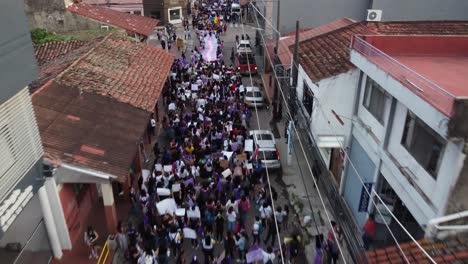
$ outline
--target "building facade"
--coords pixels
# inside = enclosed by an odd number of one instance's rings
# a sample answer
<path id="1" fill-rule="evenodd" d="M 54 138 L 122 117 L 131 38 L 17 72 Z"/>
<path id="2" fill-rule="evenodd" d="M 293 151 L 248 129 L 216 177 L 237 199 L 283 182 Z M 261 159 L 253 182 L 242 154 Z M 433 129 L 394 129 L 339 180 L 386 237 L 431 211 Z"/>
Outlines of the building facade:
<path id="1" fill-rule="evenodd" d="M 160 20 L 164 24 L 170 23 L 174 24 L 178 24 L 182 23 L 182 19 L 191 13 L 191 9 L 193 5 L 193 1 L 183 0 L 143 0 L 144 11 L 144 15 L 150 17 Z"/>
<path id="2" fill-rule="evenodd" d="M 449 127 L 460 127 L 459 123 L 464 121 L 453 119 L 464 112 L 463 108 L 454 108 L 458 103 L 465 103 L 467 91 L 459 88 L 467 81 L 465 75 L 457 69 L 466 63 L 468 37 L 417 36 L 376 36 L 360 37 L 354 36 L 351 52 L 351 62 L 356 65 L 361 73 L 353 115 L 358 121 L 352 124 L 349 160 L 346 164 L 343 195 L 360 226 L 363 225 L 369 213 L 375 213 L 378 229 L 376 240 L 378 245 L 386 245 L 395 243 L 384 225 L 389 225 L 397 240 L 401 242 L 411 240 L 393 218 L 397 218 L 416 239 L 423 238 L 430 220 L 467 209 L 466 199 L 458 202 L 457 206 L 450 206 L 451 197 L 461 190 L 466 189 L 466 136 L 449 132 Z"/>
<path id="3" fill-rule="evenodd" d="M 38 263 L 47 263 L 52 256 L 52 245 L 60 244 L 54 231 L 54 224 L 51 217 L 51 204 L 57 201 L 55 196 L 48 194 L 46 190 L 48 180 L 43 175 L 43 152 L 38 129 L 32 105 L 28 84 L 35 79 L 38 75 L 32 44 L 22 2 L 7 0 L 0 3 L 2 41 L 0 49 L 4 55 L 0 59 L 0 78 L 2 85 L 0 92 L 0 215 L 0 263 L 26 263 L 34 261 Z M 61 251 L 54 249 L 55 257 L 61 257 Z"/>
<path id="4" fill-rule="evenodd" d="M 142 15 L 144 14 L 143 5 L 143 0 L 84 0 L 81 2 L 88 4 L 101 6 L 110 8 L 117 11 L 124 12 L 131 14 L 138 15 Z"/>

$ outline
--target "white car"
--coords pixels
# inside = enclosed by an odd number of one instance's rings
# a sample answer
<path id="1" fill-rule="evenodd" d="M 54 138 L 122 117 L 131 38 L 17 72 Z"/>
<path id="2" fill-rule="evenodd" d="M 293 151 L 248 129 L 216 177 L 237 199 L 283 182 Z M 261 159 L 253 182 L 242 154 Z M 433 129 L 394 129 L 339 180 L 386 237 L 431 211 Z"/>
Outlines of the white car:
<path id="1" fill-rule="evenodd" d="M 255 148 L 276 148 L 276 142 L 274 136 L 274 135 L 271 131 L 267 130 L 251 130 L 249 133 L 250 138 L 254 140 Z"/>
<path id="2" fill-rule="evenodd" d="M 262 92 L 260 88 L 259 87 L 251 86 L 247 86 L 249 87 L 245 87 L 244 100 L 244 102 L 247 106 L 252 107 L 260 107 L 264 106 L 264 100 Z"/>
<path id="3" fill-rule="evenodd" d="M 252 49 L 249 40 L 240 40 L 239 43 L 236 48 L 238 54 L 248 53 L 252 53 Z"/>

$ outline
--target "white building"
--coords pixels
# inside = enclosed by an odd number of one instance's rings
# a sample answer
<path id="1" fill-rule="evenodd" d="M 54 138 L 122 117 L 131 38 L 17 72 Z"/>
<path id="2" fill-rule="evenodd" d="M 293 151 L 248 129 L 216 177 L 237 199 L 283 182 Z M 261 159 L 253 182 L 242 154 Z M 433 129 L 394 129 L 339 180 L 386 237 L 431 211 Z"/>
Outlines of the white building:
<path id="1" fill-rule="evenodd" d="M 468 89 L 464 88 L 468 80 L 468 37 L 442 36 L 375 36 L 354 37 L 351 50 L 351 62 L 357 66 L 362 73 L 362 78 L 358 86 L 354 117 L 359 122 L 353 122 L 349 154 L 353 164 L 346 164 L 343 194 L 359 225 L 363 225 L 369 212 L 374 212 L 378 223 L 388 222 L 399 242 L 410 240 L 399 228 L 382 204 L 375 199 L 384 217 L 380 217 L 362 186 L 363 182 L 377 192 L 390 210 L 417 239 L 424 235 L 427 224 L 432 219 L 467 209 L 467 199 L 453 199 L 466 192 L 466 173 L 462 169 L 468 165 L 465 159 L 466 128 L 461 128 L 466 121 L 464 109 L 457 106 L 466 104 Z M 377 240 L 386 241 L 386 229 L 382 224 L 377 231 Z"/>

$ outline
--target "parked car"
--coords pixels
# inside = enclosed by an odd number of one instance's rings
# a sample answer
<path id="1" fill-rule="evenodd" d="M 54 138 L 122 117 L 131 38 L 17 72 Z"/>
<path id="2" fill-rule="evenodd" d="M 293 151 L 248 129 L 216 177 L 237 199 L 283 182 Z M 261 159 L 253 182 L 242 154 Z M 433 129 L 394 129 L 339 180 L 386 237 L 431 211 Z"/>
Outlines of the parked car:
<path id="1" fill-rule="evenodd" d="M 235 65 L 241 74 L 249 74 L 250 71 L 253 75 L 257 73 L 257 66 L 253 55 L 246 53 L 248 54 L 238 54 L 235 58 Z"/>
<path id="2" fill-rule="evenodd" d="M 250 139 L 253 140 L 253 146 L 254 152 L 251 156 L 252 161 L 260 161 L 262 165 L 263 165 L 265 169 L 273 170 L 281 168 L 280 156 L 276 146 L 276 142 L 274 136 L 272 132 L 268 130 L 250 130 L 249 135 Z"/>
<path id="3" fill-rule="evenodd" d="M 264 100 L 263 95 L 260 88 L 259 87 L 251 86 L 247 86 L 249 87 L 245 87 L 244 102 L 247 106 L 252 107 L 260 107 L 264 106 Z"/>

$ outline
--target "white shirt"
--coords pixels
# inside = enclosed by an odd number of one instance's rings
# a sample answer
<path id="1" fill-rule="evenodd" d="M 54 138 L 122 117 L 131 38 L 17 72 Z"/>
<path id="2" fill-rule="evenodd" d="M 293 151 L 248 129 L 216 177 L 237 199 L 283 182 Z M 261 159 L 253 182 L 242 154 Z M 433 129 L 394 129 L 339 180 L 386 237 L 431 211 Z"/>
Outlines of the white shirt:
<path id="1" fill-rule="evenodd" d="M 151 123 L 151 127 L 154 127 L 152 128 L 156 127 L 156 120 L 153 118 L 152 117 L 150 121 Z"/>
<path id="2" fill-rule="evenodd" d="M 263 263 L 267 263 L 270 259 L 273 262 L 275 258 L 275 257 L 274 253 L 268 253 L 264 251 L 262 251 L 263 259 Z"/>
<path id="3" fill-rule="evenodd" d="M 171 102 L 168 107 L 168 110 L 171 111 L 175 111 L 176 110 L 176 106 L 174 102 Z"/>
<path id="4" fill-rule="evenodd" d="M 236 216 L 237 216 L 234 210 L 232 212 L 227 214 L 227 218 L 229 222 L 235 222 L 236 220 Z"/>
<path id="5" fill-rule="evenodd" d="M 261 217 L 263 219 L 264 219 L 271 216 L 272 214 L 272 210 L 270 206 L 266 207 L 266 208 L 262 206 L 260 209 Z"/>

